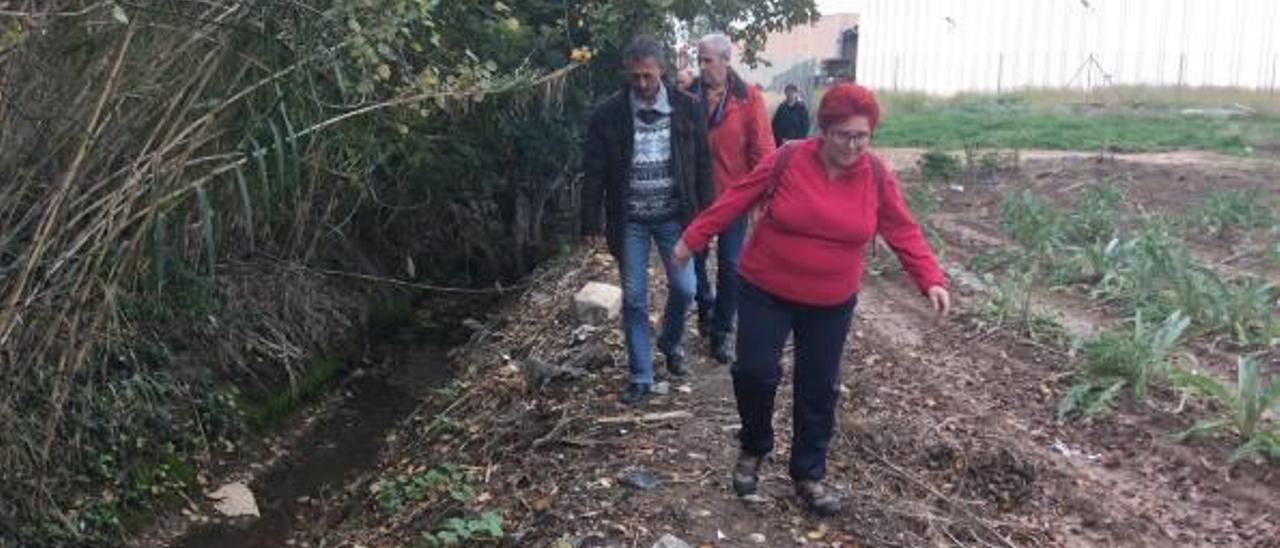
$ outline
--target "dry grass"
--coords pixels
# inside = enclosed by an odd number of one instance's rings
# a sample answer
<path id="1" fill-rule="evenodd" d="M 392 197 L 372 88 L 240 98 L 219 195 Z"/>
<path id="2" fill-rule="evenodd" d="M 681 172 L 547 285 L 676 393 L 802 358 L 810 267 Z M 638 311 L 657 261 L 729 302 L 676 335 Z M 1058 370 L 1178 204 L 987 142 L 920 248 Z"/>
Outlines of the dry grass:
<path id="1" fill-rule="evenodd" d="M 78 3 L 55 2 L 40 8 L 47 13 L 7 12 L 0 15 L 0 211 L 0 418 L 0 522 L 0 540 L 72 538 L 83 522 L 96 485 L 78 478 L 101 456 L 148 458 L 137 450 L 116 455 L 103 444 L 138 427 L 127 416 L 91 413 L 121 382 L 173 368 L 166 381 L 184 390 L 212 374 L 294 376 L 310 355 L 358 322 L 367 285 L 297 266 L 318 264 L 338 270 L 375 270 L 346 235 L 358 209 L 369 204 L 372 164 L 350 140 L 379 133 L 374 117 L 396 107 L 429 102 L 451 112 L 469 108 L 478 87 L 353 104 L 342 96 L 331 56 L 306 56 L 292 49 L 306 43 L 273 25 L 277 7 L 297 18 L 309 8 L 293 1 L 274 4 L 170 1 L 131 10 L 126 22 L 106 2 L 71 11 Z M 497 81 L 488 94 L 534 89 L 521 100 L 559 98 L 572 67 L 534 79 L 528 71 Z M 145 402 L 157 408 L 183 401 L 171 395 Z"/>

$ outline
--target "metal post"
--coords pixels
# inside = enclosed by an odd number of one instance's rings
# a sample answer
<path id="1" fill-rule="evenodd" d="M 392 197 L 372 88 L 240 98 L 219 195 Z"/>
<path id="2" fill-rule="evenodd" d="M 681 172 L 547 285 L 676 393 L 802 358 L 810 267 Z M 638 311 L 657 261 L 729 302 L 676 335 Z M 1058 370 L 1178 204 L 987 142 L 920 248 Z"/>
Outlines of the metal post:
<path id="1" fill-rule="evenodd" d="M 1003 89 L 1002 82 L 1003 73 L 1004 67 L 1004 55 L 1002 51 L 999 55 L 998 63 L 997 84 L 997 94 L 1001 93 Z"/>
<path id="2" fill-rule="evenodd" d="M 1184 81 L 1185 74 L 1186 56 L 1185 52 L 1181 52 L 1179 57 L 1178 80 L 1177 86 L 1180 90 L 1184 86 L 1185 80 Z"/>
<path id="3" fill-rule="evenodd" d="M 1280 58 L 1280 55 L 1273 54 L 1273 60 L 1271 69 L 1271 84 L 1270 89 L 1272 94 L 1275 94 L 1277 91 L 1277 59 Z"/>
<path id="4" fill-rule="evenodd" d="M 893 79 L 893 87 L 894 91 L 899 91 L 899 78 L 900 62 L 901 58 L 900 54 L 896 54 L 894 58 Z"/>

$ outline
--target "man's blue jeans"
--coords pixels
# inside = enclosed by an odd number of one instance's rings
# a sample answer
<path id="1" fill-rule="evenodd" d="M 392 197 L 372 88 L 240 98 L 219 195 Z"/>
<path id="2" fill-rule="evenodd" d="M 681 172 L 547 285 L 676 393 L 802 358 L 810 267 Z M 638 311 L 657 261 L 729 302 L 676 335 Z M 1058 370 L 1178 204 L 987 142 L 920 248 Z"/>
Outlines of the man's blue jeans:
<path id="1" fill-rule="evenodd" d="M 695 278 L 693 266 L 689 264 L 675 270 L 671 264 L 672 250 L 682 234 L 683 226 L 675 220 L 666 222 L 650 223 L 629 222 L 625 225 L 620 270 L 623 294 L 622 319 L 627 346 L 630 371 L 630 383 L 652 384 L 654 379 L 653 350 L 651 345 L 647 295 L 650 242 L 656 242 L 667 278 L 668 296 L 657 346 L 667 356 L 681 351 L 686 315 L 695 293 Z"/>
<path id="2" fill-rule="evenodd" d="M 745 216 L 731 224 L 718 235 L 716 247 L 717 259 L 717 280 L 715 289 L 710 284 L 707 269 L 708 253 L 699 254 L 695 259 L 697 286 L 696 298 L 700 318 L 709 314 L 711 318 L 710 331 L 717 336 L 723 336 L 733 331 L 741 283 L 738 274 L 738 265 L 747 231 L 747 221 Z"/>

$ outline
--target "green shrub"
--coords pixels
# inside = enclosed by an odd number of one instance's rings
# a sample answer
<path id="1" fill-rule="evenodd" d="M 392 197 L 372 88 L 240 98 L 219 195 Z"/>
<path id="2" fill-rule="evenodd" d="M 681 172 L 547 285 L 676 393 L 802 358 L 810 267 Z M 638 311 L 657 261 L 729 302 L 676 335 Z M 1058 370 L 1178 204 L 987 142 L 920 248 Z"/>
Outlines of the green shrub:
<path id="1" fill-rule="evenodd" d="M 962 174 L 962 168 L 960 158 L 954 155 L 941 150 L 929 150 L 921 156 L 917 162 L 923 180 L 928 183 L 950 183 L 959 180 Z"/>
<path id="2" fill-rule="evenodd" d="M 1145 322 L 1141 314 L 1136 315 L 1131 329 L 1118 328 L 1103 332 L 1098 338 L 1084 346 L 1084 361 L 1078 372 L 1080 378 L 1059 403 L 1058 413 L 1061 420 L 1079 414 L 1090 416 L 1108 411 L 1122 387 L 1131 386 L 1135 400 L 1145 400 L 1152 384 L 1167 378 L 1175 352 L 1185 330 L 1190 324 L 1190 320 L 1180 312 L 1175 312 L 1157 326 Z"/>
<path id="3" fill-rule="evenodd" d="M 1243 230 L 1254 228 L 1271 226 L 1278 221 L 1265 191 L 1256 187 L 1243 190 L 1221 190 L 1210 192 L 1191 213 L 1191 225 L 1216 238 L 1225 239 Z"/>
<path id="4" fill-rule="evenodd" d="M 1280 430 L 1273 424 L 1265 424 L 1266 416 L 1269 411 L 1273 419 L 1280 416 L 1280 377 L 1272 376 L 1269 380 L 1261 373 L 1259 361 L 1249 356 L 1239 356 L 1237 360 L 1237 382 L 1233 386 L 1205 373 L 1195 371 L 1176 370 L 1171 377 L 1174 385 L 1188 393 L 1209 398 L 1219 404 L 1224 410 L 1223 416 L 1200 421 L 1188 430 L 1174 435 L 1181 440 L 1222 430 L 1230 430 L 1242 439 L 1242 443 L 1232 455 L 1231 461 L 1235 462 L 1254 455 L 1263 455 L 1280 462 Z"/>

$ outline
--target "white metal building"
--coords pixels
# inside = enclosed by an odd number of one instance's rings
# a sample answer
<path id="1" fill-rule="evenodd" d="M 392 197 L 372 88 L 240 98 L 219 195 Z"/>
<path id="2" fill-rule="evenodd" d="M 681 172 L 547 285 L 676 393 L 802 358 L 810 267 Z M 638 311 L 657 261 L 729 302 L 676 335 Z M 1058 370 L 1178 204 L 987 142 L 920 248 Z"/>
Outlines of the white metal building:
<path id="1" fill-rule="evenodd" d="M 1108 85 L 1226 86 L 1276 91 L 1280 84 L 1280 0 L 823 0 L 818 3 L 824 14 L 851 13 L 858 14 L 857 80 L 880 89 L 916 90 L 944 94 L 966 91 L 999 91 L 1025 87 L 1092 87 Z M 830 51 L 814 51 L 814 59 L 834 56 L 834 43 Z"/>

